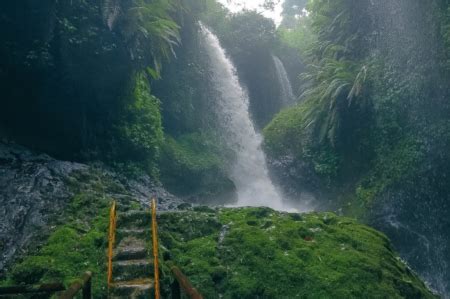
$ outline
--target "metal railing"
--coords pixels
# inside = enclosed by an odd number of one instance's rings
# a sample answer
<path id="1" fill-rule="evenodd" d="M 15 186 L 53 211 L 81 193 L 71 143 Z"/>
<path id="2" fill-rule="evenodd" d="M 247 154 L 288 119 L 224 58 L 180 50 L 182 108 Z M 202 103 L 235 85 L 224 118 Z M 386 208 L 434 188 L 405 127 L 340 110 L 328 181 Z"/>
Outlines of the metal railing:
<path id="1" fill-rule="evenodd" d="M 57 298 L 60 299 L 71 299 L 75 297 L 79 291 L 82 291 L 82 298 L 85 299 L 91 299 L 92 297 L 92 274 L 89 270 L 83 274 L 83 275 L 80 280 L 77 281 L 71 284 L 68 289 L 61 293 Z"/>
<path id="2" fill-rule="evenodd" d="M 155 295 L 155 299 L 160 299 L 160 293 L 159 274 L 159 270 L 158 249 L 157 224 L 156 219 L 156 199 L 152 198 L 151 206 L 152 212 L 152 239 L 153 255 L 154 261 L 153 259 L 154 267 L 154 279 Z"/>
<path id="3" fill-rule="evenodd" d="M 107 279 L 108 289 L 109 289 L 112 283 L 113 267 L 112 269 L 113 249 L 115 241 L 116 219 L 116 203 L 114 200 L 110 209 L 109 234 L 108 232 L 108 266 Z"/>
<path id="4" fill-rule="evenodd" d="M 35 285 L 16 285 L 12 286 L 0 287 L 0 298 L 6 295 L 31 294 L 39 294 L 37 293 L 51 295 L 57 292 L 65 290 L 64 284 L 60 283 L 45 283 L 47 284 Z"/>
<path id="5" fill-rule="evenodd" d="M 57 296 L 58 299 L 73 299 L 81 290 L 83 299 L 92 299 L 92 273 L 88 271 L 83 274 L 81 278 L 73 283 L 66 289 L 62 283 L 50 283 L 38 285 L 21 285 L 4 287 L 0 287 L 0 298 L 4 295 L 14 295 L 30 293 L 53 295 L 54 294 L 60 292 Z M 184 294 L 191 299 L 203 299 L 202 295 L 193 287 L 191 283 L 181 270 L 170 261 L 166 262 L 170 268 L 174 280 L 171 286 L 172 299 L 181 299 L 181 295 Z M 151 212 L 152 220 L 151 225 L 153 250 L 154 278 L 154 299 L 160 299 L 159 262 L 157 222 L 156 211 L 156 199 L 152 197 L 151 208 Z M 113 270 L 112 265 L 114 242 L 115 244 L 117 214 L 116 209 L 116 202 L 113 201 L 110 211 L 110 215 L 108 241 L 108 271 L 107 276 L 108 290 L 113 281 L 112 278 Z"/>
<path id="6" fill-rule="evenodd" d="M 183 293 L 187 295 L 190 299 L 203 299 L 202 295 L 194 288 L 186 276 L 182 272 L 182 271 L 171 262 L 166 263 L 169 265 L 174 280 L 171 286 L 171 299 L 181 299 L 181 294 Z M 154 269 L 155 295 L 155 299 L 160 299 L 159 269 L 158 252 L 158 237 L 157 230 L 156 207 L 156 199 L 152 198 L 151 206 L 152 212 L 152 243 L 153 247 Z"/>
<path id="7" fill-rule="evenodd" d="M 203 299 L 202 295 L 198 292 L 196 288 L 194 288 L 186 276 L 182 273 L 180 269 L 174 265 L 171 265 L 171 271 L 172 275 L 174 278 L 174 280 L 171 286 L 172 299 L 181 299 L 182 297 L 181 298 L 182 293 L 186 294 L 190 299 Z"/>
<path id="8" fill-rule="evenodd" d="M 62 283 L 50 283 L 38 285 L 20 285 L 14 286 L 0 287 L 0 299 L 4 296 L 18 295 L 23 294 L 45 294 L 49 296 L 59 292 L 62 292 L 57 295 L 57 299 L 71 299 L 75 297 L 80 290 L 82 291 L 82 299 L 92 299 L 92 273 L 88 271 L 83 274 L 81 278 L 72 284 L 66 289 Z"/>

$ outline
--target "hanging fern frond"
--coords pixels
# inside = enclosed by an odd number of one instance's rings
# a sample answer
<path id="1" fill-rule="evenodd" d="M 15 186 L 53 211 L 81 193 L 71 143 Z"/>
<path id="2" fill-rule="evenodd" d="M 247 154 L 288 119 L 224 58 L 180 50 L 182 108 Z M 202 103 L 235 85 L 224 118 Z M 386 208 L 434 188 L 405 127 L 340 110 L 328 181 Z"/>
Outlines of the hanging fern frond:
<path id="1" fill-rule="evenodd" d="M 304 83 L 304 91 L 300 97 L 307 101 L 314 101 L 314 105 L 310 105 L 306 117 L 308 125 L 315 124 L 318 126 L 319 138 L 321 142 L 327 139 L 333 144 L 340 124 L 340 110 L 342 101 L 347 101 L 347 107 L 351 105 L 353 100 L 361 95 L 367 76 L 367 66 L 360 67 L 355 63 L 345 59 L 338 60 L 331 58 L 323 58 L 318 65 L 312 65 L 307 72 L 301 75 L 301 79 Z"/>
<path id="2" fill-rule="evenodd" d="M 174 47 L 181 43 L 179 31 L 180 27 L 170 15 L 175 11 L 176 7 L 173 1 L 167 0 L 134 0 L 125 13 L 124 24 L 122 28 L 122 32 L 129 46 L 131 53 L 137 53 L 132 56 L 139 60 L 144 56 L 150 55 L 152 63 L 153 77 L 158 77 L 163 59 L 167 59 L 175 55 Z M 158 75 L 155 76 L 155 71 Z"/>

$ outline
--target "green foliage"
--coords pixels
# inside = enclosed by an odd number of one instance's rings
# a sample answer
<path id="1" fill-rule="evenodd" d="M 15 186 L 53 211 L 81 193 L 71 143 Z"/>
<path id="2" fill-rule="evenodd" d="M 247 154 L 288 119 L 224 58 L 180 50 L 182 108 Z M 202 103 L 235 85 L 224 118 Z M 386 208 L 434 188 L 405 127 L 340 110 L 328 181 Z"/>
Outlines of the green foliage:
<path id="1" fill-rule="evenodd" d="M 0 109 L 0 126 L 5 128 L 12 139 L 63 159 L 78 160 L 101 160 L 108 164 L 127 163 L 128 159 L 120 160 L 129 149 L 141 153 L 147 151 L 150 155 L 146 160 L 155 161 L 157 144 L 161 138 L 156 111 L 156 100 L 149 95 L 137 94 L 132 96 L 148 98 L 132 104 L 122 102 L 124 97 L 131 98 L 129 78 L 144 71 L 153 79 L 159 78 L 162 62 L 174 54 L 174 49 L 180 40 L 179 31 L 188 1 L 146 0 L 116 1 L 85 0 L 81 1 L 50 1 L 38 4 L 27 0 L 26 4 L 14 3 L 0 3 L 2 14 L 0 30 L 4 39 L 0 49 L 0 79 L 6 86 Z M 121 142 L 117 142 L 117 126 L 121 126 Z M 23 84 L 17 82 L 28 82 L 30 88 L 23 90 Z M 12 80 L 11 73 L 20 80 Z M 153 168 L 144 164 L 144 169 Z M 31 33 L 28 28 L 35 28 Z M 195 7 L 191 0 L 190 6 Z"/>
<path id="2" fill-rule="evenodd" d="M 161 99 L 164 130 L 168 134 L 174 136 L 196 132 L 200 129 L 213 126 L 215 120 L 211 100 L 211 86 L 205 82 L 209 82 L 209 76 L 207 62 L 204 58 L 205 53 L 201 46 L 201 41 L 198 34 L 198 23 L 183 26 L 183 48 L 177 51 L 177 59 L 167 64 L 163 71 L 162 75 L 163 79 L 152 84 L 153 93 Z"/>
<path id="3" fill-rule="evenodd" d="M 205 9 L 200 17 L 201 20 L 213 28 L 221 28 L 226 26 L 226 20 L 229 15 L 229 11 L 221 4 L 215 0 L 205 0 Z M 220 31 L 222 30 L 217 30 Z"/>
<path id="4" fill-rule="evenodd" d="M 406 1 L 382 1 L 376 2 L 344 0 L 332 1 L 318 0 L 308 3 L 309 16 L 304 16 L 293 23 L 282 25 L 278 30 L 282 42 L 297 49 L 308 65 L 307 71 L 301 74 L 303 102 L 299 105 L 279 113 L 265 129 L 264 134 L 269 156 L 282 163 L 287 178 L 297 180 L 290 186 L 309 186 L 321 196 L 333 198 L 333 203 L 323 203 L 334 209 L 341 208 L 344 213 L 370 222 L 371 216 L 382 204 L 395 206 L 402 202 L 404 211 L 394 211 L 400 215 L 412 215 L 418 204 L 442 207 L 441 200 L 446 197 L 448 184 L 442 182 L 442 177 L 447 177 L 445 166 L 450 161 L 445 153 L 448 141 L 448 98 L 449 92 L 446 65 L 448 58 L 448 4 L 440 1 L 419 2 L 412 4 Z M 430 225 L 415 223 L 417 231 L 425 235 L 429 233 L 423 228 Z M 428 268 L 414 260 L 410 260 L 418 270 Z M 402 17 L 388 13 L 394 6 Z M 403 246 L 405 241 L 400 237 L 396 245 Z M 428 212 L 424 211 L 422 217 L 426 220 Z M 401 216 L 403 222 L 413 221 Z M 409 243 L 404 251 L 411 251 Z M 422 187 L 416 183 L 426 181 Z"/>
<path id="5" fill-rule="evenodd" d="M 301 155 L 306 142 L 310 141 L 307 139 L 308 133 L 308 124 L 305 116 L 308 109 L 308 103 L 305 102 L 304 104 L 295 106 L 291 108 L 283 110 L 277 114 L 268 126 L 264 130 L 265 144 L 271 153 L 277 156 L 284 155 Z"/>
<path id="6" fill-rule="evenodd" d="M 378 157 L 374 162 L 374 167 L 370 173 L 363 180 L 356 189 L 356 194 L 358 202 L 365 206 L 372 204 L 375 197 L 392 185 L 398 182 L 406 180 L 415 174 L 418 166 L 424 154 L 421 143 L 417 140 L 415 140 L 410 137 L 406 137 L 398 141 L 388 150 L 385 149 L 376 156 Z"/>
<path id="7" fill-rule="evenodd" d="M 327 143 L 317 143 L 311 135 L 313 131 L 309 117 L 310 107 L 316 104 L 311 100 L 291 108 L 284 110 L 277 115 L 268 126 L 264 129 L 265 145 L 270 155 L 277 157 L 289 156 L 294 157 L 296 161 L 301 161 L 305 163 L 329 185 L 333 179 L 337 176 L 340 164 L 340 160 L 339 156 L 333 148 Z"/>
<path id="8" fill-rule="evenodd" d="M 175 162 L 185 166 L 185 167 L 194 171 L 199 171 L 202 169 L 206 169 L 210 167 L 219 167 L 222 163 L 219 157 L 220 150 L 217 143 L 213 142 L 216 140 L 210 135 L 195 133 L 183 136 L 177 141 L 169 136 L 165 144 L 167 152 L 175 161 Z"/>
<path id="9" fill-rule="evenodd" d="M 301 108 L 292 108 L 291 119 L 298 118 L 298 122 L 283 121 L 281 115 L 276 117 L 277 123 L 272 122 L 268 127 L 272 127 L 279 131 L 285 131 L 289 137 L 283 134 L 288 140 L 301 138 L 305 139 L 309 146 L 301 146 L 301 153 L 295 156 L 310 156 L 313 163 L 311 164 L 315 172 L 324 177 L 331 177 L 336 176 L 339 162 L 336 156 L 342 155 L 356 143 L 360 141 L 359 133 L 371 120 L 363 113 L 370 108 L 371 103 L 367 96 L 367 91 L 369 84 L 370 63 L 357 60 L 360 50 L 353 47 L 362 34 L 361 29 L 352 26 L 358 21 L 354 14 L 354 1 L 348 0 L 340 1 L 311 1 L 308 6 L 309 16 L 301 14 L 293 8 L 285 7 L 286 14 L 302 15 L 292 24 L 283 24 L 278 31 L 281 41 L 291 47 L 296 48 L 308 64 L 306 71 L 299 76 L 302 83 Z M 300 147 L 287 144 L 287 148 L 294 152 L 298 151 Z M 265 131 L 267 139 L 273 139 L 273 134 L 269 134 L 270 129 Z M 364 123 L 361 127 L 354 124 L 360 122 Z M 288 134 L 285 128 L 291 126 Z M 274 144 L 273 140 L 268 142 Z"/>
<path id="10" fill-rule="evenodd" d="M 132 50 L 137 53 L 132 54 L 138 59 L 145 59 L 151 62 L 153 59 L 153 68 L 151 71 L 155 77 L 159 77 L 159 73 L 161 69 L 162 59 L 175 55 L 174 48 L 180 41 L 179 32 L 179 27 L 170 14 L 176 10 L 175 1 L 159 0 L 134 0 L 132 5 L 127 10 L 122 31 L 126 39 Z"/>
<path id="11" fill-rule="evenodd" d="M 435 298 L 424 285 L 399 259 L 393 251 L 388 240 L 384 235 L 349 218 L 338 217 L 331 213 L 294 214 L 276 212 L 266 208 L 244 208 L 240 209 L 220 209 L 216 211 L 199 212 L 168 213 L 161 215 L 160 226 L 161 243 L 170 251 L 172 259 L 183 271 L 206 298 L 326 298 L 330 297 L 343 298 L 378 298 L 382 297 L 397 298 Z"/>
<path id="12" fill-rule="evenodd" d="M 106 255 L 110 200 L 105 194 L 121 194 L 124 201 L 128 193 L 123 186 L 117 183 L 116 178 L 104 173 L 104 169 L 91 168 L 73 172 L 66 182 L 67 186 L 74 195 L 64 210 L 50 223 L 52 227 L 50 235 L 42 231 L 36 232 L 34 241 L 39 247 L 31 246 L 31 250 L 27 251 L 24 256 L 11 267 L 6 276 L 6 280 L 0 283 L 7 285 L 23 283 L 38 283 L 61 282 L 67 286 L 79 278 L 86 271 L 91 271 L 93 275 L 93 298 L 107 298 L 106 274 L 107 260 Z"/>
<path id="13" fill-rule="evenodd" d="M 286 156 L 294 158 L 289 166 L 296 167 L 298 172 L 318 175 L 323 186 L 331 183 L 338 207 L 343 205 L 349 214 L 361 216 L 367 212 L 374 201 L 387 190 L 419 176 L 419 169 L 429 168 L 426 156 L 435 156 L 426 145 L 430 143 L 440 144 L 445 137 L 439 137 L 430 131 L 432 126 L 441 132 L 446 130 L 441 121 L 448 105 L 440 100 L 448 97 L 448 88 L 441 88 L 448 75 L 444 69 L 435 63 L 446 60 L 445 46 L 448 18 L 437 18 L 448 15 L 448 5 L 437 1 L 411 4 L 401 1 L 391 5 L 401 8 L 402 15 L 409 20 L 397 23 L 397 18 L 386 13 L 388 1 L 373 5 L 366 1 L 341 0 L 335 1 L 318 0 L 308 2 L 309 15 L 297 19 L 295 23 L 283 24 L 278 30 L 282 42 L 297 49 L 309 67 L 300 77 L 302 81 L 302 103 L 296 107 L 280 112 L 264 130 L 265 140 L 270 155 L 276 159 Z M 425 43 L 436 50 L 432 56 L 425 48 Z M 372 36 L 370 32 L 380 32 L 378 37 Z M 428 34 L 434 30 L 441 35 Z"/>
<path id="14" fill-rule="evenodd" d="M 167 137 L 164 145 L 160 164 L 161 172 L 161 181 L 176 194 L 203 197 L 213 197 L 234 191 L 234 184 L 226 177 L 225 167 L 224 152 L 216 138 L 210 134 L 206 134 L 192 133 L 194 134 L 184 135 L 176 139 Z"/>
<path id="15" fill-rule="evenodd" d="M 322 177 L 330 179 L 336 177 L 338 173 L 339 165 L 339 159 L 331 148 L 324 147 L 315 152 L 313 157 L 311 157 L 314 165 L 314 169 L 317 174 Z"/>
<path id="16" fill-rule="evenodd" d="M 311 18 L 303 17 L 298 20 L 297 19 L 295 23 L 292 27 L 288 27 L 282 24 L 277 30 L 277 34 L 280 41 L 284 44 L 292 48 L 296 49 L 299 55 L 305 57 L 310 53 L 312 45 L 316 42 L 316 37 L 313 32 L 311 26 Z"/>
<path id="17" fill-rule="evenodd" d="M 366 79 L 367 69 L 366 65 L 360 68 L 357 64 L 347 60 L 338 60 L 327 58 L 323 58 L 318 65 L 312 65 L 310 71 L 301 76 L 308 86 L 302 96 L 310 101 L 314 101 L 314 104 L 309 106 L 310 110 L 306 113 L 306 117 L 311 125 L 315 125 L 319 133 L 318 137 L 321 142 L 327 139 L 331 144 L 335 144 L 335 139 L 339 136 L 338 131 L 342 121 L 343 121 L 342 110 L 351 106 L 354 99 L 361 96 L 362 90 Z"/>
<path id="18" fill-rule="evenodd" d="M 273 115 L 280 109 L 281 104 L 278 87 L 276 73 L 272 57 L 273 50 L 276 46 L 276 28 L 273 20 L 267 18 L 255 11 L 245 10 L 239 13 L 226 15 L 222 10 L 215 8 L 213 11 L 213 16 L 218 19 L 212 19 L 208 14 L 205 18 L 205 22 L 219 38 L 221 44 L 225 49 L 236 67 L 240 79 L 248 90 L 250 101 L 249 106 L 255 123 L 257 127 L 262 127 L 268 123 Z M 272 84 L 263 84 L 260 82 L 269 82 Z"/>
<path id="19" fill-rule="evenodd" d="M 139 168 L 143 169 L 156 176 L 157 172 L 156 163 L 159 157 L 160 149 L 164 137 L 163 133 L 159 100 L 151 94 L 149 84 L 146 75 L 142 72 L 136 74 L 132 80 L 133 87 L 132 92 L 125 101 L 125 106 L 123 118 L 119 127 L 120 153 L 122 160 L 129 161 L 138 164 Z"/>

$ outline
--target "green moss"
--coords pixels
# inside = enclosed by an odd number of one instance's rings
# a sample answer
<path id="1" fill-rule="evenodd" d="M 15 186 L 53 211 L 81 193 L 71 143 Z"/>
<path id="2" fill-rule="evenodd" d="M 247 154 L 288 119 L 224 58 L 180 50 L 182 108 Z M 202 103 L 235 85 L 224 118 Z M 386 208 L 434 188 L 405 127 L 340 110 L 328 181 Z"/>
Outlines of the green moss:
<path id="1" fill-rule="evenodd" d="M 330 298 L 435 298 L 424 285 L 399 259 L 393 251 L 387 238 L 382 234 L 349 218 L 339 217 L 331 213 L 294 214 L 277 212 L 267 208 L 211 209 L 200 209 L 189 211 L 164 213 L 159 215 L 159 230 L 162 255 L 176 263 L 206 298 Z M 80 276 L 80 271 L 91 270 L 94 274 L 94 298 L 106 297 L 106 269 L 105 256 L 108 209 L 103 208 L 87 227 L 80 227 L 77 221 L 71 221 L 54 231 L 43 247 L 36 253 L 27 257 L 12 269 L 8 283 L 31 283 L 59 281 L 69 284 Z M 163 287 L 168 287 L 168 269 L 163 266 Z M 79 208 L 80 199 L 85 197 L 79 195 L 72 205 Z"/>
<path id="2" fill-rule="evenodd" d="M 232 181 L 227 178 L 225 167 L 225 162 L 223 156 L 223 150 L 221 150 L 219 143 L 213 135 L 204 133 L 194 133 L 181 136 L 176 139 L 169 137 L 166 138 L 162 153 L 160 165 L 162 182 L 173 192 L 179 195 L 184 195 L 206 197 L 216 197 L 231 192 L 235 189 Z"/>
<path id="3" fill-rule="evenodd" d="M 129 172 L 135 172 L 141 169 L 150 173 L 155 177 L 157 176 L 157 162 L 160 152 L 160 148 L 163 142 L 164 137 L 160 109 L 160 102 L 151 92 L 148 80 L 144 72 L 138 72 L 132 79 L 132 91 L 126 99 L 125 103 L 124 114 L 118 129 L 120 144 L 120 150 L 119 157 L 120 161 L 129 162 L 133 163 L 121 163 L 122 167 Z"/>
<path id="4" fill-rule="evenodd" d="M 326 185 L 337 176 L 340 164 L 340 159 L 338 154 L 334 148 L 327 142 L 318 142 L 313 137 L 313 133 L 314 124 L 308 121 L 308 116 L 316 110 L 314 100 L 309 100 L 291 108 L 286 109 L 280 112 L 264 129 L 265 144 L 268 152 L 272 157 L 277 158 L 284 156 L 291 156 L 298 161 L 306 162 L 309 166 L 317 175 L 323 179 Z"/>
<path id="5" fill-rule="evenodd" d="M 265 143 L 270 152 L 277 155 L 290 154 L 294 154 L 296 155 L 301 154 L 307 140 L 303 138 L 306 134 L 307 127 L 306 118 L 306 113 L 309 108 L 305 105 L 298 105 L 294 107 L 286 109 L 277 114 L 274 118 L 264 129 Z"/>
<path id="6" fill-rule="evenodd" d="M 62 282 L 67 286 L 79 278 L 86 271 L 91 271 L 93 275 L 93 298 L 106 298 L 106 259 L 107 235 L 109 220 L 109 199 L 104 196 L 105 192 L 110 192 L 117 189 L 117 185 L 112 179 L 107 177 L 93 167 L 87 171 L 75 172 L 69 180 L 72 181 L 71 190 L 75 193 L 66 209 L 62 213 L 61 219 L 57 219 L 56 228 L 48 235 L 40 236 L 39 240 L 40 246 L 26 255 L 12 267 L 8 273 L 7 279 L 1 283 L 6 285 L 26 283 L 27 284 L 57 282 Z"/>
<path id="7" fill-rule="evenodd" d="M 78 230 L 81 228 L 75 223 L 71 223 L 60 227 L 52 233 L 50 237 L 42 248 L 36 253 L 27 257 L 21 262 L 15 265 L 10 272 L 9 279 L 9 283 L 25 283 L 29 284 L 61 281 L 68 285 L 81 276 L 86 271 L 91 271 L 93 274 L 93 293 L 96 298 L 105 297 L 106 291 L 106 272 L 105 261 L 106 235 L 108 223 L 108 210 L 104 209 L 95 219 L 87 230 Z"/>
<path id="8" fill-rule="evenodd" d="M 213 213 L 194 212 L 170 213 L 161 215 L 160 226 L 161 242 L 170 251 L 172 259 L 207 298 L 291 298 L 435 298 L 424 285 L 399 259 L 393 251 L 387 238 L 382 234 L 349 218 L 339 217 L 331 213 L 291 214 L 260 208 L 243 208 L 241 209 L 220 209 Z"/>

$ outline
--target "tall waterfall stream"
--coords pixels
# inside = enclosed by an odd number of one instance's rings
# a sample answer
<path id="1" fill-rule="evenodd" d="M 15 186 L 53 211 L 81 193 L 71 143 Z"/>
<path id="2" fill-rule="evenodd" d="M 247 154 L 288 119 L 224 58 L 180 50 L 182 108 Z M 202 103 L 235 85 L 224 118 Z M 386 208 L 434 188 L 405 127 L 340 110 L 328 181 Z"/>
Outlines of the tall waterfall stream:
<path id="1" fill-rule="evenodd" d="M 282 198 L 270 178 L 265 156 L 261 148 L 262 136 L 255 129 L 249 113 L 249 98 L 245 89 L 240 85 L 235 68 L 222 47 L 217 37 L 209 30 L 201 24 L 201 30 L 204 40 L 204 46 L 208 57 L 213 85 L 217 92 L 216 107 L 225 140 L 237 157 L 231 167 L 230 177 L 237 187 L 238 199 L 237 206 L 265 206 L 280 210 L 286 210 L 291 209 L 283 203 Z"/>

